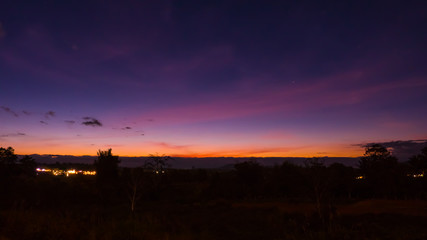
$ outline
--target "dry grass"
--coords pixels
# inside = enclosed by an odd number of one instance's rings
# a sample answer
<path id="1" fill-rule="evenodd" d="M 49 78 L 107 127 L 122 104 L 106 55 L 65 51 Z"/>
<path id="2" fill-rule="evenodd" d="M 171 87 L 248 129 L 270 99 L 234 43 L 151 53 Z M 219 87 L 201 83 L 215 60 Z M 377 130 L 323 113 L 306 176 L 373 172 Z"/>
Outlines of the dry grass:
<path id="1" fill-rule="evenodd" d="M 352 204 L 346 205 L 342 205 L 338 206 L 338 213 L 345 215 L 351 215 L 374 214 L 396 214 L 416 216 L 427 216 L 427 201 L 419 200 L 365 200 Z"/>
<path id="2" fill-rule="evenodd" d="M 365 200 L 350 204 L 340 204 L 336 205 L 337 213 L 341 215 L 352 215 L 375 214 L 397 214 L 415 216 L 427 216 L 427 201 L 419 200 L 379 200 L 375 199 L 373 200 Z M 240 202 L 232 204 L 234 207 L 255 208 L 265 208 L 263 209 L 275 208 L 284 213 L 297 213 L 306 215 L 312 213 L 315 209 L 315 205 L 312 203 L 297 203 L 274 201 L 270 201 L 268 202 Z"/>

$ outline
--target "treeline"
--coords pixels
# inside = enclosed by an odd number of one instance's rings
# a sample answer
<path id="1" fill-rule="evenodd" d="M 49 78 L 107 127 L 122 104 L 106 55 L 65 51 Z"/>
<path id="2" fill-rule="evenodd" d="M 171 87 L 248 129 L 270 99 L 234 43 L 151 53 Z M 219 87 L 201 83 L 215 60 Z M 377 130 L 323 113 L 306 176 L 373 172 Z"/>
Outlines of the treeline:
<path id="1" fill-rule="evenodd" d="M 311 158 L 301 166 L 285 162 L 273 167 L 264 167 L 255 159 L 235 164 L 233 170 L 207 169 L 169 169 L 169 163 L 174 160 L 167 156 L 151 156 L 144 165 L 138 168 L 119 168 L 120 157 L 113 155 L 111 149 L 99 152 L 91 167 L 97 170 L 96 176 L 75 175 L 71 177 L 35 174 L 36 163 L 28 157 L 18 159 L 12 148 L 0 148 L 0 193 L 0 238 L 5 236 L 9 239 L 167 239 L 244 239 L 359 239 L 362 232 L 365 239 L 379 239 L 387 235 L 389 239 L 408 238 L 404 223 L 399 223 L 402 228 L 391 227 L 387 219 L 405 219 L 400 216 L 362 217 L 355 219 L 337 215 L 336 208 L 338 204 L 373 198 L 396 199 L 427 199 L 427 178 L 422 175 L 427 170 L 427 148 L 404 164 L 399 162 L 381 145 L 367 146 L 364 156 L 360 159 L 359 168 L 348 167 L 338 163 L 326 166 L 322 158 Z M 275 209 L 256 210 L 233 207 L 234 202 L 271 201 L 308 203 L 314 206 L 313 215 L 295 214 L 283 214 Z M 423 230 L 425 218 L 406 217 L 408 224 Z M 410 232 L 416 237 L 427 236 L 422 230 Z M 69 166 L 59 164 L 58 169 Z"/>
<path id="2" fill-rule="evenodd" d="M 367 147 L 364 155 L 360 160 L 360 168 L 355 168 L 336 163 L 325 167 L 323 158 L 313 158 L 306 161 L 304 165 L 300 166 L 285 162 L 283 164 L 272 167 L 264 167 L 254 159 L 250 161 L 235 164 L 233 170 L 216 170 L 194 169 L 190 170 L 166 169 L 164 164 L 158 164 L 153 168 L 143 168 L 124 169 L 121 173 L 121 181 L 133 190 L 132 194 L 136 199 L 147 200 L 166 200 L 188 202 L 207 201 L 213 199 L 248 200 L 253 199 L 277 199 L 300 202 L 313 202 L 317 204 L 319 212 L 331 207 L 337 202 L 376 198 L 393 199 L 427 199 L 427 178 L 423 175 L 427 168 L 427 148 L 424 148 L 420 154 L 413 157 L 407 162 L 398 162 L 387 149 L 380 145 L 372 145 Z M 158 162 L 164 160 L 162 156 L 154 156 L 151 161 Z"/>
<path id="3" fill-rule="evenodd" d="M 398 162 L 385 147 L 377 144 L 367 147 L 364 155 L 360 160 L 359 169 L 335 163 L 326 167 L 322 158 L 315 158 L 309 159 L 301 166 L 285 162 L 273 167 L 265 167 L 258 163 L 255 159 L 235 164 L 233 170 L 197 169 L 186 170 L 168 168 L 169 164 L 173 159 L 167 156 L 151 156 L 145 164 L 138 168 L 119 168 L 120 157 L 113 155 L 111 149 L 98 152 L 98 157 L 94 162 L 94 166 L 86 165 L 81 167 L 96 169 L 98 174 L 94 177 L 86 177 L 80 176 L 68 179 L 60 179 L 49 176 L 35 176 L 36 164 L 34 160 L 26 156 L 19 160 L 15 154 L 13 148 L 0 148 L 0 173 L 2 191 L 22 192 L 22 188 L 13 185 L 23 183 L 28 184 L 40 184 L 39 188 L 49 188 L 49 184 L 61 184 L 53 187 L 52 193 L 46 192 L 46 196 L 53 194 L 57 195 L 71 186 L 73 192 L 79 192 L 72 200 L 86 191 L 86 198 L 101 202 L 105 204 L 109 202 L 128 202 L 132 211 L 143 201 L 206 201 L 212 199 L 271 199 L 276 198 L 297 201 L 314 201 L 319 204 L 328 204 L 334 201 L 376 198 L 399 199 L 427 199 L 427 178 L 423 175 L 427 168 L 427 147 L 407 162 Z M 24 200 L 39 195 L 30 193 L 31 187 L 27 187 L 28 194 L 19 198 Z M 57 167 L 65 169 L 69 165 L 57 163 Z M 27 202 L 41 202 L 33 199 Z M 80 191 L 76 185 L 83 187 Z"/>

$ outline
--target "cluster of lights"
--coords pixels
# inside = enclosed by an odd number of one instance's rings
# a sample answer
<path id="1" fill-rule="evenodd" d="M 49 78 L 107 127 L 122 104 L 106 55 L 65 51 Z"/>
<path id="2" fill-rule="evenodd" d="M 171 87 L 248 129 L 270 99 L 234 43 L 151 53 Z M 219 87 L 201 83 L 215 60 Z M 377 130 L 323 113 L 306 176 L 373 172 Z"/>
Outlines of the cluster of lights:
<path id="1" fill-rule="evenodd" d="M 408 177 L 416 178 L 420 178 L 424 177 L 424 171 L 423 173 L 413 174 L 407 174 Z M 366 177 L 362 176 L 357 176 L 356 179 L 361 180 L 359 179 L 363 179 Z"/>
<path id="2" fill-rule="evenodd" d="M 416 178 L 424 177 L 424 171 L 423 173 L 415 174 L 408 174 L 407 176 L 411 177 Z"/>
<path id="3" fill-rule="evenodd" d="M 68 176 L 73 175 L 93 175 L 91 176 L 96 175 L 96 171 L 79 170 L 73 169 L 64 170 L 56 169 L 37 168 L 36 167 L 36 172 L 39 173 L 50 173 L 55 176 L 60 176 L 64 175 L 68 177 Z"/>

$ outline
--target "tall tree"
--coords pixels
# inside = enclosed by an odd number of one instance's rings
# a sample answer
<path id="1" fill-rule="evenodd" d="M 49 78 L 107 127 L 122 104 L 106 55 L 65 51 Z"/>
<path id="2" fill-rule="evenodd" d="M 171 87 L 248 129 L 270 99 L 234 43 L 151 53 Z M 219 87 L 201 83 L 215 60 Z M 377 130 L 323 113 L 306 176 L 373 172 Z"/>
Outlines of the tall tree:
<path id="1" fill-rule="evenodd" d="M 150 155 L 150 156 L 146 161 L 144 165 L 144 168 L 154 171 L 152 173 L 161 174 L 165 173 L 166 168 L 169 167 L 169 162 L 173 159 L 169 156 L 161 155 L 155 154 L 157 155 Z"/>
<path id="2" fill-rule="evenodd" d="M 6 148 L 0 147 L 0 164 L 4 166 L 11 165 L 17 164 L 16 163 L 16 162 L 18 158 L 16 154 L 14 153 L 14 149 L 11 147 Z"/>
<path id="3" fill-rule="evenodd" d="M 33 158 L 27 155 L 28 156 L 25 156 L 21 159 L 19 160 L 20 166 L 20 173 L 28 176 L 35 176 L 36 172 L 35 171 L 37 164 Z"/>
<path id="4" fill-rule="evenodd" d="M 14 152 L 14 149 L 11 147 L 6 148 L 0 147 L 0 174 L 4 177 L 16 174 L 17 169 L 16 165 L 18 157 Z"/>
<path id="5" fill-rule="evenodd" d="M 381 172 L 381 171 L 393 168 L 397 165 L 397 158 L 391 155 L 390 151 L 389 151 L 383 146 L 379 144 L 373 144 L 365 148 L 365 152 L 364 156 L 360 158 L 359 165 L 360 169 L 367 178 L 371 178 Z"/>
<path id="6" fill-rule="evenodd" d="M 163 190 L 165 186 L 166 174 L 167 169 L 170 165 L 169 162 L 173 159 L 169 156 L 161 155 L 155 154 L 157 155 L 150 155 L 150 156 L 147 160 L 144 165 L 144 168 L 150 171 L 152 173 L 148 175 L 148 177 L 149 185 L 151 189 L 151 193 L 150 195 L 152 199 L 159 199 L 161 194 L 160 194 Z"/>
<path id="7" fill-rule="evenodd" d="M 383 146 L 379 144 L 374 144 L 366 147 L 364 156 L 360 158 L 359 164 L 360 170 L 362 174 L 366 177 L 367 182 L 371 188 L 374 196 L 390 196 L 396 194 L 396 190 L 397 180 L 399 179 L 398 162 L 397 158 L 391 155 L 390 151 L 389 151 Z"/>
<path id="8" fill-rule="evenodd" d="M 427 170 L 427 147 L 425 147 L 421 150 L 421 154 L 416 155 L 411 157 L 408 162 L 412 168 L 413 172 L 418 174 L 423 173 Z"/>
<path id="9" fill-rule="evenodd" d="M 249 187 L 252 187 L 257 184 L 262 180 L 263 176 L 263 168 L 255 159 L 251 159 L 251 160 L 238 163 L 235 164 L 234 167 L 236 169 L 237 175 L 239 179 L 241 182 Z"/>
<path id="10" fill-rule="evenodd" d="M 329 223 L 327 222 L 335 213 L 333 210 L 330 193 L 331 182 L 331 178 L 328 173 L 327 169 L 325 165 L 325 158 L 320 158 L 315 157 L 307 159 L 304 163 L 309 186 L 312 190 L 316 204 L 317 213 L 321 220 L 323 224 Z"/>
<path id="11" fill-rule="evenodd" d="M 135 209 L 136 209 L 137 203 L 140 198 L 142 194 L 143 176 L 143 169 L 141 168 L 133 168 L 129 169 L 126 169 L 126 173 L 128 188 L 127 194 L 128 192 L 128 198 L 130 202 L 130 207 L 131 213 L 134 213 Z"/>
<path id="12" fill-rule="evenodd" d="M 98 183 L 105 184 L 113 183 L 117 180 L 118 176 L 118 165 L 120 162 L 119 157 L 112 154 L 112 149 L 109 149 L 105 151 L 99 150 L 98 153 L 98 157 L 96 161 L 95 159 L 95 163 L 97 174 L 96 173 Z"/>

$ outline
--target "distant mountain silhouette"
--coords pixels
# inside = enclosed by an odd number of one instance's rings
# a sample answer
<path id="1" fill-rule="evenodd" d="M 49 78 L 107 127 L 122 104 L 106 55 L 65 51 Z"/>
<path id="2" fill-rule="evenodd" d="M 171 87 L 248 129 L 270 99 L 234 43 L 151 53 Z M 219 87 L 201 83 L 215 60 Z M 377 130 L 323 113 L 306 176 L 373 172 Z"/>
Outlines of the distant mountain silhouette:
<path id="1" fill-rule="evenodd" d="M 170 163 L 172 168 L 186 169 L 197 168 L 209 168 L 213 169 L 218 168 L 225 169 L 237 163 L 254 159 L 249 157 L 236 158 L 230 157 L 219 157 L 197 158 L 190 158 L 174 157 Z M 43 155 L 33 154 L 32 157 L 39 163 L 49 164 L 58 162 L 61 163 L 78 163 L 93 164 L 97 156 L 83 156 L 61 155 Z M 297 157 L 268 157 L 266 158 L 254 158 L 257 162 L 264 166 L 270 166 L 279 165 L 286 161 L 298 165 L 303 165 L 307 158 Z M 340 163 L 347 166 L 357 167 L 359 158 L 343 157 L 325 157 L 325 164 L 329 165 L 333 163 Z M 119 157 L 121 161 L 120 166 L 123 167 L 142 167 L 148 158 L 148 157 Z"/>

